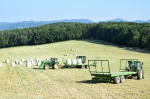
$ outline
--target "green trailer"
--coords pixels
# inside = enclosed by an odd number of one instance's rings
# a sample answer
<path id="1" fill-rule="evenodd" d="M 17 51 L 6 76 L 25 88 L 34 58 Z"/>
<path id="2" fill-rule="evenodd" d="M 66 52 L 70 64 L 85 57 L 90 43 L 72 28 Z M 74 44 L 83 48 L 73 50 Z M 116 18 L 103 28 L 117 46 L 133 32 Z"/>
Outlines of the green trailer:
<path id="1" fill-rule="evenodd" d="M 144 71 L 142 65 L 144 64 L 141 62 L 137 60 L 139 59 L 121 59 L 120 62 L 120 67 L 118 72 L 111 72 L 110 70 L 109 61 L 107 60 L 88 60 L 88 63 L 89 71 L 92 77 L 92 80 L 98 80 L 104 82 L 113 82 L 114 84 L 123 83 L 125 79 L 125 78 L 129 78 L 129 77 L 131 78 L 135 76 L 140 80 L 144 78 Z M 93 63 L 94 62 L 99 62 L 100 64 L 93 66 L 89 64 Z"/>

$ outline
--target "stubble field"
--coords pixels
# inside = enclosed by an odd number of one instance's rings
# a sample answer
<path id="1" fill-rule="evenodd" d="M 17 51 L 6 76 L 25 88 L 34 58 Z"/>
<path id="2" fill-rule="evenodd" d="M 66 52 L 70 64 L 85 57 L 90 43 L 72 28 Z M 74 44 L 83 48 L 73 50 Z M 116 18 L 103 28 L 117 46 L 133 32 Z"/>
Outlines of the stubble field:
<path id="1" fill-rule="evenodd" d="M 145 53 L 138 50 L 132 50 L 131 48 L 121 47 L 114 45 L 110 43 L 98 40 L 70 40 L 72 41 L 67 41 L 48 44 L 33 46 L 28 46 L 16 47 L 0 49 L 0 60 L 3 64 L 0 68 L 0 98 L 3 99 L 88 99 L 129 99 L 127 98 L 134 99 L 149 99 L 150 95 L 150 53 Z M 125 79 L 125 82 L 120 84 L 104 83 L 96 82 L 91 80 L 91 76 L 88 70 L 89 69 L 69 68 L 59 69 L 55 70 L 53 69 L 45 70 L 41 69 L 37 66 L 37 62 L 30 67 L 26 67 L 26 62 L 23 62 L 23 64 L 18 64 L 13 67 L 10 64 L 16 60 L 31 58 L 34 59 L 38 58 L 44 60 L 47 58 L 55 57 L 59 58 L 59 62 L 63 65 L 61 58 L 62 56 L 66 59 L 75 59 L 76 55 L 83 55 L 87 57 L 87 60 L 94 59 L 96 57 L 100 57 L 100 59 L 104 59 L 109 60 L 110 64 L 111 71 L 118 71 L 119 67 L 119 60 L 123 58 L 138 59 L 144 62 L 145 79 L 139 81 L 136 78 L 132 79 Z M 10 63 L 4 63 L 5 60 L 5 59 L 9 59 Z M 78 51 L 71 51 L 71 49 L 75 49 Z M 70 56 L 64 56 L 64 54 L 68 54 Z"/>

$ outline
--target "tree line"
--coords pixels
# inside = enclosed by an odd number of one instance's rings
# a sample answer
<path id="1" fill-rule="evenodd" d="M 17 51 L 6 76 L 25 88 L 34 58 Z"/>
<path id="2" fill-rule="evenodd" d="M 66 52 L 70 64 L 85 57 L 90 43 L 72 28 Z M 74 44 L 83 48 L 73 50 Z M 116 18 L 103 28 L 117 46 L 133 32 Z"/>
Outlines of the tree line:
<path id="1" fill-rule="evenodd" d="M 67 40 L 80 39 L 85 39 L 94 38 L 103 40 L 111 42 L 117 44 L 133 47 L 137 47 L 146 49 L 150 50 L 150 23 L 144 23 L 124 22 L 110 22 L 90 23 L 79 23 L 73 22 L 65 23 L 61 22 L 63 23 L 57 23 L 49 24 L 37 27 L 28 28 L 20 29 L 8 30 L 0 31 L 0 48 L 16 46 L 29 45 L 34 45 L 41 44 L 50 43 Z"/>

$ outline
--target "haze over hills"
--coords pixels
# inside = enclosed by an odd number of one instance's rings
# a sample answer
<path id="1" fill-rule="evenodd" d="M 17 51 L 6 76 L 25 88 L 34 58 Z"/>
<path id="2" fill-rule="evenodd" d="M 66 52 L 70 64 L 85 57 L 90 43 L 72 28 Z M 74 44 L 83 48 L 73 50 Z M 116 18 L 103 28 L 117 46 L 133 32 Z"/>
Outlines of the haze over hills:
<path id="1" fill-rule="evenodd" d="M 94 22 L 88 19 L 73 19 L 67 20 L 69 19 L 65 19 L 63 20 L 59 20 L 45 21 L 27 21 L 15 22 L 11 23 L 7 22 L 0 22 L 0 30 L 9 30 L 19 28 L 26 28 L 39 26 L 47 24 L 55 23 L 60 22 L 73 22 L 88 23 L 97 23 L 95 22 Z M 115 18 L 117 19 L 102 21 L 98 21 L 101 22 L 110 22 L 108 21 L 115 22 L 129 22 L 129 21 L 119 18 Z M 150 23 L 150 20 L 145 21 L 141 20 L 137 20 L 133 21 L 130 22 L 136 22 L 141 23 L 146 22 Z"/>

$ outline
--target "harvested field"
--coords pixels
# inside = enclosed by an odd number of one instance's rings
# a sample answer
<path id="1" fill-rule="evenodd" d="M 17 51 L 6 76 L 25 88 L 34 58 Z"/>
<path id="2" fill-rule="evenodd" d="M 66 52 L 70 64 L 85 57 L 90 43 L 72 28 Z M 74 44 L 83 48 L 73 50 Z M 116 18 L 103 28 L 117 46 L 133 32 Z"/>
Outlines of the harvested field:
<path id="1" fill-rule="evenodd" d="M 95 40 L 70 40 L 72 41 L 67 41 L 41 45 L 37 46 L 28 46 L 16 47 L 0 49 L 0 62 L 4 63 L 0 68 L 0 95 L 1 99 L 128 99 L 126 98 L 135 99 L 149 99 L 150 95 L 150 65 L 149 67 L 150 61 L 150 53 L 144 53 L 135 51 L 131 51 L 119 46 L 113 45 L 109 43 L 103 41 Z M 44 60 L 49 57 L 55 57 L 59 58 L 60 63 L 62 64 L 61 56 L 67 59 L 74 59 L 76 56 L 64 56 L 65 53 L 72 54 L 85 55 L 89 59 L 95 59 L 95 57 L 100 57 L 100 59 L 107 59 L 110 63 L 111 71 L 118 71 L 119 67 L 119 60 L 122 58 L 138 59 L 144 62 L 145 79 L 141 80 L 137 80 L 136 78 L 132 79 L 125 79 L 125 82 L 120 84 L 104 83 L 96 82 L 91 80 L 91 76 L 88 69 L 70 68 L 59 69 L 55 70 L 51 69 L 47 70 L 39 69 L 37 65 L 36 58 Z M 26 61 L 21 64 L 17 64 L 13 68 L 11 65 L 12 62 L 15 62 L 15 60 L 27 59 L 32 58 L 36 62 L 29 67 L 26 67 Z M 80 49 L 77 51 L 70 51 L 71 48 Z M 10 61 L 9 63 L 5 63 L 5 59 L 9 59 Z M 38 47 L 42 47 L 42 49 L 37 49 Z"/>

